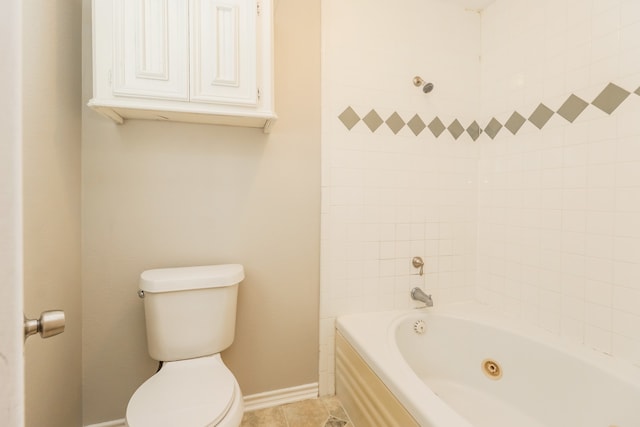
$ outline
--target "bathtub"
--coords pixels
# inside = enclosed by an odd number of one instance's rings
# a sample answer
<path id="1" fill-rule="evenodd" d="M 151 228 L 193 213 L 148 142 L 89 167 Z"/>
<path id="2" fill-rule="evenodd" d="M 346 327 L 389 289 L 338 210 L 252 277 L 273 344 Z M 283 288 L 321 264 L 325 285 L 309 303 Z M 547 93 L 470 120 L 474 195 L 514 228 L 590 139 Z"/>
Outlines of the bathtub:
<path id="1" fill-rule="evenodd" d="M 640 427 L 640 368 L 577 344 L 573 345 L 550 333 L 503 318 L 482 305 L 463 303 L 441 308 L 351 315 L 339 317 L 336 323 L 336 393 L 345 406 L 357 427 L 382 426 L 469 427 Z"/>

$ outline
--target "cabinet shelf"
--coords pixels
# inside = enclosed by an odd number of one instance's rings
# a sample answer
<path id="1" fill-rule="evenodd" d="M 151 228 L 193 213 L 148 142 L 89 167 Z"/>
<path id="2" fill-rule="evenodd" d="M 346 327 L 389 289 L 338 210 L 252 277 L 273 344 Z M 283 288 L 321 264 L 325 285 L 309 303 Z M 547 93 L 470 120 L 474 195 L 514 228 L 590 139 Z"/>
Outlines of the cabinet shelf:
<path id="1" fill-rule="evenodd" d="M 95 98 L 88 102 L 89 107 L 118 124 L 123 124 L 130 119 L 181 122 L 246 127 L 263 129 L 268 134 L 277 117 L 276 113 L 246 112 L 241 115 L 235 114 L 213 113 L 207 108 L 198 109 L 191 105 L 181 108 L 174 104 L 169 107 L 156 103 L 148 104 L 141 103 L 139 104 L 127 102 L 119 103 L 111 99 L 103 100 Z"/>

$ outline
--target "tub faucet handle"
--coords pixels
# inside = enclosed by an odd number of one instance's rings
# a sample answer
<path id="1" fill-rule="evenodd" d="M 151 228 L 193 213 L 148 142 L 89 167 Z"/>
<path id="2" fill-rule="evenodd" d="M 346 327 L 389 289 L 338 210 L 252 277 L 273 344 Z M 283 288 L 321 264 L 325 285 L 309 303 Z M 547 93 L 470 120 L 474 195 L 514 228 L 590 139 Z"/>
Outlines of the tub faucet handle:
<path id="1" fill-rule="evenodd" d="M 418 268 L 419 268 L 419 274 L 421 277 L 424 273 L 423 270 L 424 266 L 424 262 L 422 258 L 418 256 L 414 257 L 413 256 L 412 263 L 413 267 Z"/>

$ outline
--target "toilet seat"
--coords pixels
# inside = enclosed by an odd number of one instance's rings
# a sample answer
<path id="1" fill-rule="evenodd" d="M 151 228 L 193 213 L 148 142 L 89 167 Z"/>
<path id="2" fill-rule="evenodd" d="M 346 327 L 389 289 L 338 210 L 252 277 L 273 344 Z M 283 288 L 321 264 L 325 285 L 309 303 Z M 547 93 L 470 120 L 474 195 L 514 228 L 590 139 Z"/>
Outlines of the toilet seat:
<path id="1" fill-rule="evenodd" d="M 127 425 L 131 427 L 174 427 L 179 426 L 192 427 L 206 427 L 215 426 L 221 422 L 236 400 L 241 399 L 240 390 L 234 377 L 224 364 L 219 354 L 184 361 L 166 362 L 160 371 L 151 377 L 136 390 L 127 407 L 126 417 Z"/>

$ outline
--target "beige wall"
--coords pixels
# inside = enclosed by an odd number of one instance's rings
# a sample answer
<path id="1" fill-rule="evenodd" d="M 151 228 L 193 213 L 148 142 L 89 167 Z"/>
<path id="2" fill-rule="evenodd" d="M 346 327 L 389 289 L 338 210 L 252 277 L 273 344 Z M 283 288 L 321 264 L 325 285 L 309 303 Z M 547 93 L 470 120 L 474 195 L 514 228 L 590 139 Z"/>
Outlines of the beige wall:
<path id="1" fill-rule="evenodd" d="M 239 381 L 245 395 L 316 382 L 318 365 L 320 102 L 320 1 L 277 0 L 275 7 L 275 61 L 277 121 L 270 136 L 252 129 L 160 122 L 131 121 L 120 127 L 84 107 L 83 114 L 82 195 L 83 223 L 83 370 L 84 424 L 90 424 L 123 417 L 128 400 L 137 387 L 153 373 L 157 365 L 147 356 L 142 303 L 136 296 L 139 273 L 148 268 L 239 262 L 245 266 L 246 278 L 240 287 L 236 341 L 222 356 Z M 91 96 L 90 73 L 90 0 L 84 0 L 84 102 Z"/>
<path id="2" fill-rule="evenodd" d="M 64 334 L 45 340 L 33 336 L 25 345 L 26 379 L 26 426 L 70 427 L 80 425 L 82 409 L 81 394 L 81 296 L 80 273 L 80 184 L 81 88 L 79 83 L 81 76 L 81 0 L 62 2 L 30 1 L 24 2 L 23 33 L 23 108 L 24 144 L 23 148 L 24 212 L 24 310 L 28 316 L 37 318 L 42 310 L 64 309 L 67 317 L 67 327 Z"/>

